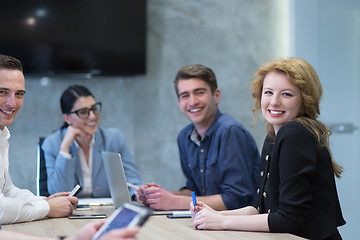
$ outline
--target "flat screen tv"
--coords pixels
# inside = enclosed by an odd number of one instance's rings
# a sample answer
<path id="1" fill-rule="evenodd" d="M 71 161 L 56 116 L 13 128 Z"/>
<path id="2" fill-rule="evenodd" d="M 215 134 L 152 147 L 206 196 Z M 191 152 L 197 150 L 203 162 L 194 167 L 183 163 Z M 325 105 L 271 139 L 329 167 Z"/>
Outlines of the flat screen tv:
<path id="1" fill-rule="evenodd" d="M 20 0 L 0 0 L 0 53 L 13 56 L 22 61 L 25 74 L 55 75 L 57 74 L 88 73 L 96 75 L 132 75 L 145 73 L 146 33 L 146 0 Z"/>

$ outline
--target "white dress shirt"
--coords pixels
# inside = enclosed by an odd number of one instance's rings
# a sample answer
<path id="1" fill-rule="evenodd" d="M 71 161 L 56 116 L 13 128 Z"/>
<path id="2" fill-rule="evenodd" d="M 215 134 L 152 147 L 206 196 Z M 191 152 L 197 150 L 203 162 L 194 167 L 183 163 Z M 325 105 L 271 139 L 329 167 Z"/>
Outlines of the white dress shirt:
<path id="1" fill-rule="evenodd" d="M 88 161 L 87 163 L 85 155 L 79 144 L 75 141 L 75 145 L 76 145 L 80 162 L 83 176 L 84 184 L 82 192 L 82 197 L 91 197 L 93 193 L 92 186 L 92 181 L 93 161 L 93 149 L 95 142 L 94 134 L 90 142 L 89 151 Z"/>
<path id="2" fill-rule="evenodd" d="M 0 220 L 1 224 L 5 224 L 19 222 L 30 221 L 44 218 L 49 212 L 50 208 L 47 202 L 41 197 L 36 196 L 28 190 L 24 189 L 20 189 L 13 185 L 8 169 L 9 169 L 9 159 L 8 161 L 9 144 L 8 140 L 10 137 L 10 132 L 6 127 L 2 130 L 0 130 Z"/>

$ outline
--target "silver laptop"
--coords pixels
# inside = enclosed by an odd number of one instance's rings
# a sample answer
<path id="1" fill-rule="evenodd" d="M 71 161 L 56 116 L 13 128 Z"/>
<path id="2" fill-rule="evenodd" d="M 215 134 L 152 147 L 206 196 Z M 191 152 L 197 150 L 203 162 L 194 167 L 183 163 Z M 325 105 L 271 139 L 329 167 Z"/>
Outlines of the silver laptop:
<path id="1" fill-rule="evenodd" d="M 102 155 L 106 173 L 107 178 L 113 203 L 115 208 L 117 208 L 126 202 L 131 202 L 130 196 L 125 175 L 121 157 L 120 153 L 102 151 Z"/>

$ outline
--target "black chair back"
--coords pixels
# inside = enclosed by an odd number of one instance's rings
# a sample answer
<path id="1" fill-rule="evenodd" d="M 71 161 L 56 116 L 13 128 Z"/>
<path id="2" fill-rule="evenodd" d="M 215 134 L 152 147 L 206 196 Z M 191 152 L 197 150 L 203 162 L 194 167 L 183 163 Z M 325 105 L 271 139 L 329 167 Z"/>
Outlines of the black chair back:
<path id="1" fill-rule="evenodd" d="M 37 188 L 37 194 L 40 196 L 46 196 L 46 197 L 50 195 L 48 192 L 47 183 L 47 174 L 45 161 L 44 152 L 41 147 L 45 137 L 40 137 L 38 143 L 38 147 L 37 156 L 38 158 L 37 163 L 38 167 L 37 180 L 38 185 Z"/>

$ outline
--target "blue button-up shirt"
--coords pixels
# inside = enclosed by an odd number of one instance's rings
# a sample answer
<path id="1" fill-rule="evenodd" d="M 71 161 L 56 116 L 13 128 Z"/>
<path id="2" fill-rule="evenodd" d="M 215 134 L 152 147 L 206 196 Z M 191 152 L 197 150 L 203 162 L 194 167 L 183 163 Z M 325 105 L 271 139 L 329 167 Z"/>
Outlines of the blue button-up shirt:
<path id="1" fill-rule="evenodd" d="M 194 139 L 194 125 L 190 124 L 180 131 L 178 138 L 179 151 L 182 169 L 184 174 L 187 179 L 185 188 L 195 191 L 197 195 L 206 196 L 220 194 L 227 209 L 233 209 L 247 206 L 253 203 L 256 197 L 256 190 L 258 181 L 259 163 L 259 153 L 255 142 L 253 138 L 243 125 L 232 118 L 228 114 L 223 114 L 218 110 L 214 120 L 201 139 Z"/>

